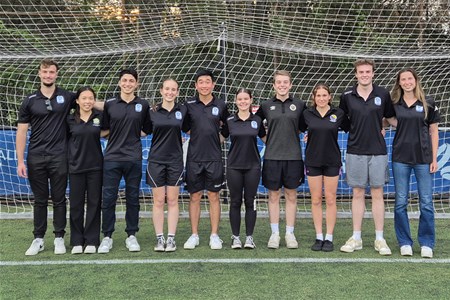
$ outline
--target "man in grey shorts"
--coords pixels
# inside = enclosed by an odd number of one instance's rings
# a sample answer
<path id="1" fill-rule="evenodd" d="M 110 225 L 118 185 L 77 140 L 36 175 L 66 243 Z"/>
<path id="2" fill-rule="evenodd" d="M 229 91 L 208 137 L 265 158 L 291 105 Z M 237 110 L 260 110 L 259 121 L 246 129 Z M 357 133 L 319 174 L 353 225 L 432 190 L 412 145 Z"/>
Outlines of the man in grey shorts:
<path id="1" fill-rule="evenodd" d="M 349 117 L 351 124 L 348 138 L 346 164 L 347 182 L 353 189 L 352 209 L 353 229 L 353 234 L 339 250 L 350 253 L 362 249 L 361 229 L 365 208 L 365 189 L 369 183 L 372 200 L 372 213 L 375 225 L 375 232 L 376 236 L 374 247 L 381 255 L 391 255 L 391 251 L 383 237 L 384 219 L 384 210 L 383 187 L 386 182 L 386 173 L 388 161 L 386 145 L 382 131 L 382 118 L 394 118 L 394 111 L 389 91 L 372 83 L 374 75 L 374 61 L 366 59 L 359 59 L 354 63 L 355 75 L 358 84 L 346 90 L 341 96 L 339 105 Z"/>

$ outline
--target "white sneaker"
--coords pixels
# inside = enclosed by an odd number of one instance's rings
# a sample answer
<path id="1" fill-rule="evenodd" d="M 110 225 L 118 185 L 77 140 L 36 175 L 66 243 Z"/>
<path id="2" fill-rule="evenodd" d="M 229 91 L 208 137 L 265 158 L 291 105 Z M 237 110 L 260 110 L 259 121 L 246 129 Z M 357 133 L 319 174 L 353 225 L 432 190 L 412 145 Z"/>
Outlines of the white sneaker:
<path id="1" fill-rule="evenodd" d="M 214 250 L 218 250 L 222 249 L 222 245 L 223 241 L 221 240 L 217 234 L 214 234 L 210 236 L 210 240 L 209 244 L 211 249 Z"/>
<path id="2" fill-rule="evenodd" d="M 298 243 L 296 239 L 294 234 L 292 233 L 286 233 L 285 235 L 285 239 L 286 245 L 288 249 L 297 249 L 298 247 Z"/>
<path id="3" fill-rule="evenodd" d="M 433 249 L 429 247 L 425 246 L 422 246 L 421 249 L 421 257 L 424 258 L 433 258 Z"/>
<path id="4" fill-rule="evenodd" d="M 83 246 L 79 245 L 75 246 L 74 246 L 71 251 L 71 254 L 82 254 L 83 252 Z"/>
<path id="5" fill-rule="evenodd" d="M 195 249 L 195 247 L 199 245 L 199 236 L 197 235 L 191 235 L 188 239 L 184 244 L 184 249 Z"/>
<path id="6" fill-rule="evenodd" d="M 280 241 L 280 237 L 278 233 L 272 233 L 269 239 L 268 244 L 268 248 L 273 249 L 278 249 L 279 247 Z"/>
<path id="7" fill-rule="evenodd" d="M 54 244 L 55 248 L 54 250 L 54 254 L 65 254 L 66 252 L 66 248 L 64 243 L 64 239 L 61 237 L 59 237 L 54 239 Z"/>
<path id="8" fill-rule="evenodd" d="M 97 252 L 102 254 L 105 253 L 109 253 L 110 249 L 112 249 L 113 245 L 113 239 L 109 237 L 104 237 L 99 247 L 98 248 Z"/>
<path id="9" fill-rule="evenodd" d="M 88 245 L 88 247 L 87 245 L 84 251 L 85 254 L 95 254 L 96 252 L 96 246 L 92 245 Z"/>
<path id="10" fill-rule="evenodd" d="M 383 240 L 375 240 L 374 245 L 374 249 L 379 252 L 379 254 L 384 256 L 389 255 L 393 254 L 392 253 L 390 249 L 385 240 L 386 239 L 381 239 Z"/>
<path id="11" fill-rule="evenodd" d="M 240 249 L 242 248 L 242 244 L 240 240 L 239 236 L 236 236 L 232 235 L 231 237 L 232 241 L 231 248 L 234 249 Z"/>
<path id="12" fill-rule="evenodd" d="M 351 253 L 357 250 L 361 250 L 363 248 L 363 244 L 361 238 L 360 240 L 356 240 L 352 237 L 350 237 L 346 242 L 340 249 L 341 252 Z"/>
<path id="13" fill-rule="evenodd" d="M 44 242 L 42 238 L 35 238 L 32 242 L 30 246 L 26 252 L 25 255 L 30 256 L 36 255 L 40 252 L 44 250 Z"/>
<path id="14" fill-rule="evenodd" d="M 253 249 L 257 246 L 255 244 L 252 236 L 247 236 L 246 239 L 244 246 L 244 248 L 249 249 Z"/>
<path id="15" fill-rule="evenodd" d="M 169 236 L 167 240 L 166 245 L 165 252 L 172 252 L 176 250 L 176 245 L 174 237 Z"/>
<path id="16" fill-rule="evenodd" d="M 411 256 L 413 255 L 413 251 L 411 246 L 409 245 L 405 245 L 400 247 L 400 254 L 403 256 Z"/>
<path id="17" fill-rule="evenodd" d="M 126 242 L 126 247 L 128 248 L 130 252 L 139 252 L 141 250 L 137 240 L 135 236 L 133 235 L 131 235 L 126 239 L 125 244 Z"/>

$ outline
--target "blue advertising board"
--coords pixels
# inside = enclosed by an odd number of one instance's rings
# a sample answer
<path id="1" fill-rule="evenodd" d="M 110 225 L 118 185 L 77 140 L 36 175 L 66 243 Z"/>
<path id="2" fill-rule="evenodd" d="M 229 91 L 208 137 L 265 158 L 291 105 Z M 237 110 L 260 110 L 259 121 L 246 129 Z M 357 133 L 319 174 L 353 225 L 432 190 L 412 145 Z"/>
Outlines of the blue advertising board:
<path id="1" fill-rule="evenodd" d="M 15 149 L 15 138 L 16 130 L 0 130 L 0 196 L 3 197 L 15 195 L 28 195 L 32 193 L 27 180 L 17 176 L 17 165 Z M 450 192 L 450 131 L 442 129 L 439 133 L 439 146 L 437 158 L 439 169 L 434 175 L 434 182 L 433 193 L 448 195 Z M 339 142 L 342 153 L 342 158 L 343 164 L 341 177 L 338 186 L 338 194 L 348 195 L 351 194 L 351 188 L 345 182 L 346 171 L 345 164 L 345 155 L 347 140 L 347 133 L 339 132 Z M 143 174 L 141 184 L 141 193 L 146 194 L 151 193 L 151 189 L 145 182 L 145 175 L 150 144 L 151 144 L 151 137 L 146 137 L 142 139 L 143 150 L 142 155 L 142 170 Z M 384 189 L 384 193 L 391 194 L 395 193 L 392 175 L 391 161 L 389 162 L 390 180 Z M 386 141 L 388 146 L 389 158 L 391 157 L 392 144 L 395 131 L 387 131 L 386 136 Z M 307 181 L 298 188 L 299 193 L 309 193 Z M 414 177 L 412 177 L 411 186 L 411 192 L 417 192 L 417 185 Z M 262 157 L 264 153 L 264 144 L 259 140 L 258 145 Z M 258 189 L 258 193 L 265 194 L 268 192 L 261 184 Z M 102 146 L 106 147 L 106 140 L 102 140 Z M 122 179 L 120 188 L 126 187 Z M 305 145 L 302 140 L 301 144 L 304 152 Z"/>

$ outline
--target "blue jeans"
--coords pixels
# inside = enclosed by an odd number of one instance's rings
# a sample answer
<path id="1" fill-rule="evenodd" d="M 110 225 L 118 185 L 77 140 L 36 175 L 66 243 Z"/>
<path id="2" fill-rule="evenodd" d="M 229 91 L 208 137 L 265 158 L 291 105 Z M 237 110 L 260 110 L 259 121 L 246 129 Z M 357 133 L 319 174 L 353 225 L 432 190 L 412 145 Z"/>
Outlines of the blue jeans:
<path id="1" fill-rule="evenodd" d="M 125 219 L 126 221 L 126 227 L 125 231 L 130 235 L 134 235 L 138 230 L 140 204 L 139 203 L 139 191 L 142 174 L 142 161 L 104 161 L 103 176 L 103 190 L 102 213 L 102 231 L 105 237 L 111 237 L 113 232 L 116 219 L 115 211 L 120 181 L 123 175 L 125 181 L 126 209 Z"/>
<path id="2" fill-rule="evenodd" d="M 414 170 L 418 188 L 420 214 L 418 232 L 418 239 L 420 246 L 426 246 L 434 249 L 435 241 L 435 224 L 434 209 L 432 195 L 432 175 L 429 170 L 429 164 L 419 164 L 415 165 L 393 162 L 393 171 L 396 195 L 395 200 L 395 211 L 394 218 L 396 235 L 400 247 L 406 245 L 412 246 L 413 242 L 411 236 L 409 222 L 407 212 L 411 171 Z"/>

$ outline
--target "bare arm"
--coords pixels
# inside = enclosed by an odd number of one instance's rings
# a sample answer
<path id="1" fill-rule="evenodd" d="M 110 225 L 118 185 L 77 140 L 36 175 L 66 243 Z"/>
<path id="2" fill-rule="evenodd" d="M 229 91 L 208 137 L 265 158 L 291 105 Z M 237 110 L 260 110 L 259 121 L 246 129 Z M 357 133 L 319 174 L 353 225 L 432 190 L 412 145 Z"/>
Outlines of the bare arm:
<path id="1" fill-rule="evenodd" d="M 98 110 L 103 111 L 104 109 L 104 102 L 102 101 L 96 101 L 94 104 L 94 108 Z"/>
<path id="2" fill-rule="evenodd" d="M 27 124 L 19 123 L 17 128 L 16 137 L 16 152 L 18 164 L 17 169 L 18 176 L 23 178 L 27 178 L 27 171 L 24 160 L 24 156 L 27 138 L 27 133 L 29 126 L 29 124 Z"/>
<path id="3" fill-rule="evenodd" d="M 439 139 L 438 128 L 438 123 L 432 123 L 434 124 L 430 124 L 429 130 L 430 130 L 431 139 L 432 153 L 432 161 L 430 165 L 430 173 L 434 173 L 438 170 L 437 159 L 438 143 Z"/>

